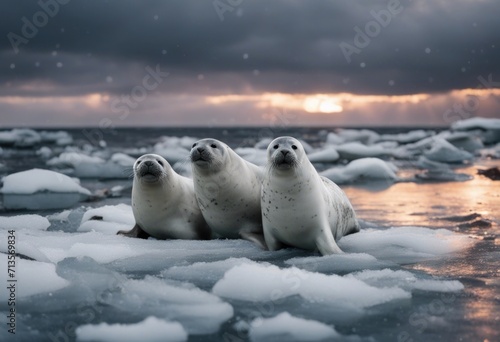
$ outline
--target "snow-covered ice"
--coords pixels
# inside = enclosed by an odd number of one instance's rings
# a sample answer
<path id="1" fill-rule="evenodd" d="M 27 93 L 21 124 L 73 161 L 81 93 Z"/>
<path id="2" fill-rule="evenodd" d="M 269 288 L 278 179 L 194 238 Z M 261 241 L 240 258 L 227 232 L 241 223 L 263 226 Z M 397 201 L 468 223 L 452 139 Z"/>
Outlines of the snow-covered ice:
<path id="1" fill-rule="evenodd" d="M 396 181 L 398 178 L 396 174 L 397 168 L 392 164 L 377 158 L 361 158 L 363 159 L 352 160 L 347 166 L 331 168 L 320 173 L 323 176 L 330 179 L 338 184 L 352 183 L 353 182 L 371 180 L 380 180 L 392 182 Z"/>
<path id="2" fill-rule="evenodd" d="M 336 332 L 334 328 L 323 323 L 311 320 L 304 319 L 292 316 L 287 312 L 283 312 L 274 317 L 265 319 L 259 318 L 253 320 L 250 324 L 249 336 L 252 341 L 278 341 L 312 341 L 337 339 L 341 336 Z"/>
<path id="3" fill-rule="evenodd" d="M 3 180 L 3 186 L 0 191 L 3 195 L 3 204 L 6 209 L 56 209 L 69 208 L 79 202 L 87 199 L 91 195 L 90 191 L 84 188 L 75 180 L 63 174 L 50 170 L 36 169 L 33 169 L 8 175 Z"/>
<path id="4" fill-rule="evenodd" d="M 133 324 L 112 324 L 102 323 L 94 325 L 89 324 L 78 327 L 76 330 L 77 341 L 91 341 L 114 342 L 135 342 L 139 341 L 162 342 L 179 342 L 186 341 L 188 336 L 182 325 L 177 322 L 171 322 L 151 316 L 140 322 Z"/>

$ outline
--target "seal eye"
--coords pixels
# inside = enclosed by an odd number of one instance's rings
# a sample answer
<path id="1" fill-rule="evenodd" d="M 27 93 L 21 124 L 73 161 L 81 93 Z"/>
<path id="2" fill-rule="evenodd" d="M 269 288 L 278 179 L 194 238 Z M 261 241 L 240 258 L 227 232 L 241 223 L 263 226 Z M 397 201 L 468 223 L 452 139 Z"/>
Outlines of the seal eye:
<path id="1" fill-rule="evenodd" d="M 139 162 L 138 160 L 136 164 L 138 165 L 136 166 L 140 165 L 141 161 L 140 159 Z"/>
<path id="2" fill-rule="evenodd" d="M 213 148 L 217 148 L 218 147 L 214 144 L 209 145 Z"/>
<path id="3" fill-rule="evenodd" d="M 192 148 L 196 147 L 197 143 L 194 143 L 192 146 Z"/>
<path id="4" fill-rule="evenodd" d="M 297 146 L 295 145 L 293 145 L 291 146 L 293 150 L 296 150 L 297 148 Z"/>
<path id="5" fill-rule="evenodd" d="M 158 160 L 157 159 L 158 164 L 163 167 L 164 166 L 162 161 Z"/>
<path id="6" fill-rule="evenodd" d="M 274 149 L 278 149 L 279 145 L 277 144 L 273 146 Z"/>

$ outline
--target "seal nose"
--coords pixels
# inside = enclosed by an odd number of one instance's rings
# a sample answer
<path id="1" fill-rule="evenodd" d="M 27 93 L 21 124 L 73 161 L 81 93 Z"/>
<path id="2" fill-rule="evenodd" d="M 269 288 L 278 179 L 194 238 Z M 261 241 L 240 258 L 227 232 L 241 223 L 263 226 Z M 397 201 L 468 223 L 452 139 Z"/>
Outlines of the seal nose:
<path id="1" fill-rule="evenodd" d="M 289 152 L 290 151 L 284 150 L 279 151 L 284 155 L 282 156 L 286 156 Z"/>
<path id="2" fill-rule="evenodd" d="M 205 148 L 201 147 L 197 147 L 197 151 L 200 153 L 204 152 L 205 150 Z"/>
<path id="3" fill-rule="evenodd" d="M 153 162 L 148 160 L 149 161 L 145 161 L 144 164 L 149 167 L 153 166 Z"/>

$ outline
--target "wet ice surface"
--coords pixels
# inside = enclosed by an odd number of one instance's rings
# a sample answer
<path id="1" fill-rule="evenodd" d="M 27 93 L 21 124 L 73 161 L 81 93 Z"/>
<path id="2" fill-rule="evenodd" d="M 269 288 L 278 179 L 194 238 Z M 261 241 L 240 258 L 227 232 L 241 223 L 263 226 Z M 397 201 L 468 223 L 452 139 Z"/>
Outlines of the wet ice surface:
<path id="1" fill-rule="evenodd" d="M 69 209 L 7 210 L 0 212 L 0 252 L 7 253 L 6 235 L 9 229 L 16 229 L 17 271 L 17 341 L 121 341 L 141 339 L 183 341 L 302 341 L 306 340 L 385 341 L 460 341 L 497 339 L 500 307 L 498 275 L 500 184 L 477 174 L 477 170 L 500 166 L 494 155 L 500 155 L 494 131 L 484 130 L 488 123 L 478 121 L 456 125 L 465 132 L 399 131 L 378 133 L 367 130 L 351 130 L 326 132 L 293 130 L 276 134 L 302 137 L 312 145 L 307 147 L 319 171 L 331 170 L 345 181 L 342 187 L 352 202 L 364 228 L 360 233 L 345 237 L 338 243 L 346 254 L 326 256 L 291 248 L 275 252 L 263 251 L 249 242 L 236 240 L 190 241 L 167 241 L 131 239 L 114 235 L 117 230 L 129 228 L 134 223 L 130 205 L 130 157 L 153 151 L 167 156 L 172 164 L 189 174 L 184 154 L 193 142 L 192 136 L 211 136 L 226 141 L 249 159 L 262 164 L 265 160 L 266 139 L 257 139 L 259 130 L 160 132 L 131 131 L 93 147 L 79 142 L 77 134 L 25 131 L 8 132 L 0 136 L 3 176 L 35 168 L 51 169 L 75 177 L 85 162 L 89 176 L 106 166 L 115 179 L 81 178 L 81 186 L 92 191 L 91 202 L 74 203 Z M 7 311 L 7 293 L 0 294 L 0 321 L 5 327 Z M 11 340 L 6 329 L 0 329 L 0 340 Z M 7 255 L 0 254 L 1 269 L 6 270 Z M 6 288 L 6 272 L 0 272 L 0 283 Z M 449 158 L 465 158 L 461 163 L 451 163 Z M 447 181 L 438 179 L 447 173 Z M 432 177 L 415 177 L 427 173 Z"/>

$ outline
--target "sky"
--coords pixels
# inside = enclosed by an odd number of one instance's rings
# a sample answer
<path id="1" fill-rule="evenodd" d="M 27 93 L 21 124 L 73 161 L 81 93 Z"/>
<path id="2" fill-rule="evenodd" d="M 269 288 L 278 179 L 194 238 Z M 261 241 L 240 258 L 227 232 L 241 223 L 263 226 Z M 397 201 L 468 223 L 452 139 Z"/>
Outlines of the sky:
<path id="1" fill-rule="evenodd" d="M 500 0 L 393 0 L 385 1 L 205 0 L 141 1 L 119 0 L 40 0 L 36 1 L 0 1 L 0 127 L 12 127 L 229 126 L 447 126 L 457 120 L 478 116 L 500 118 Z"/>

